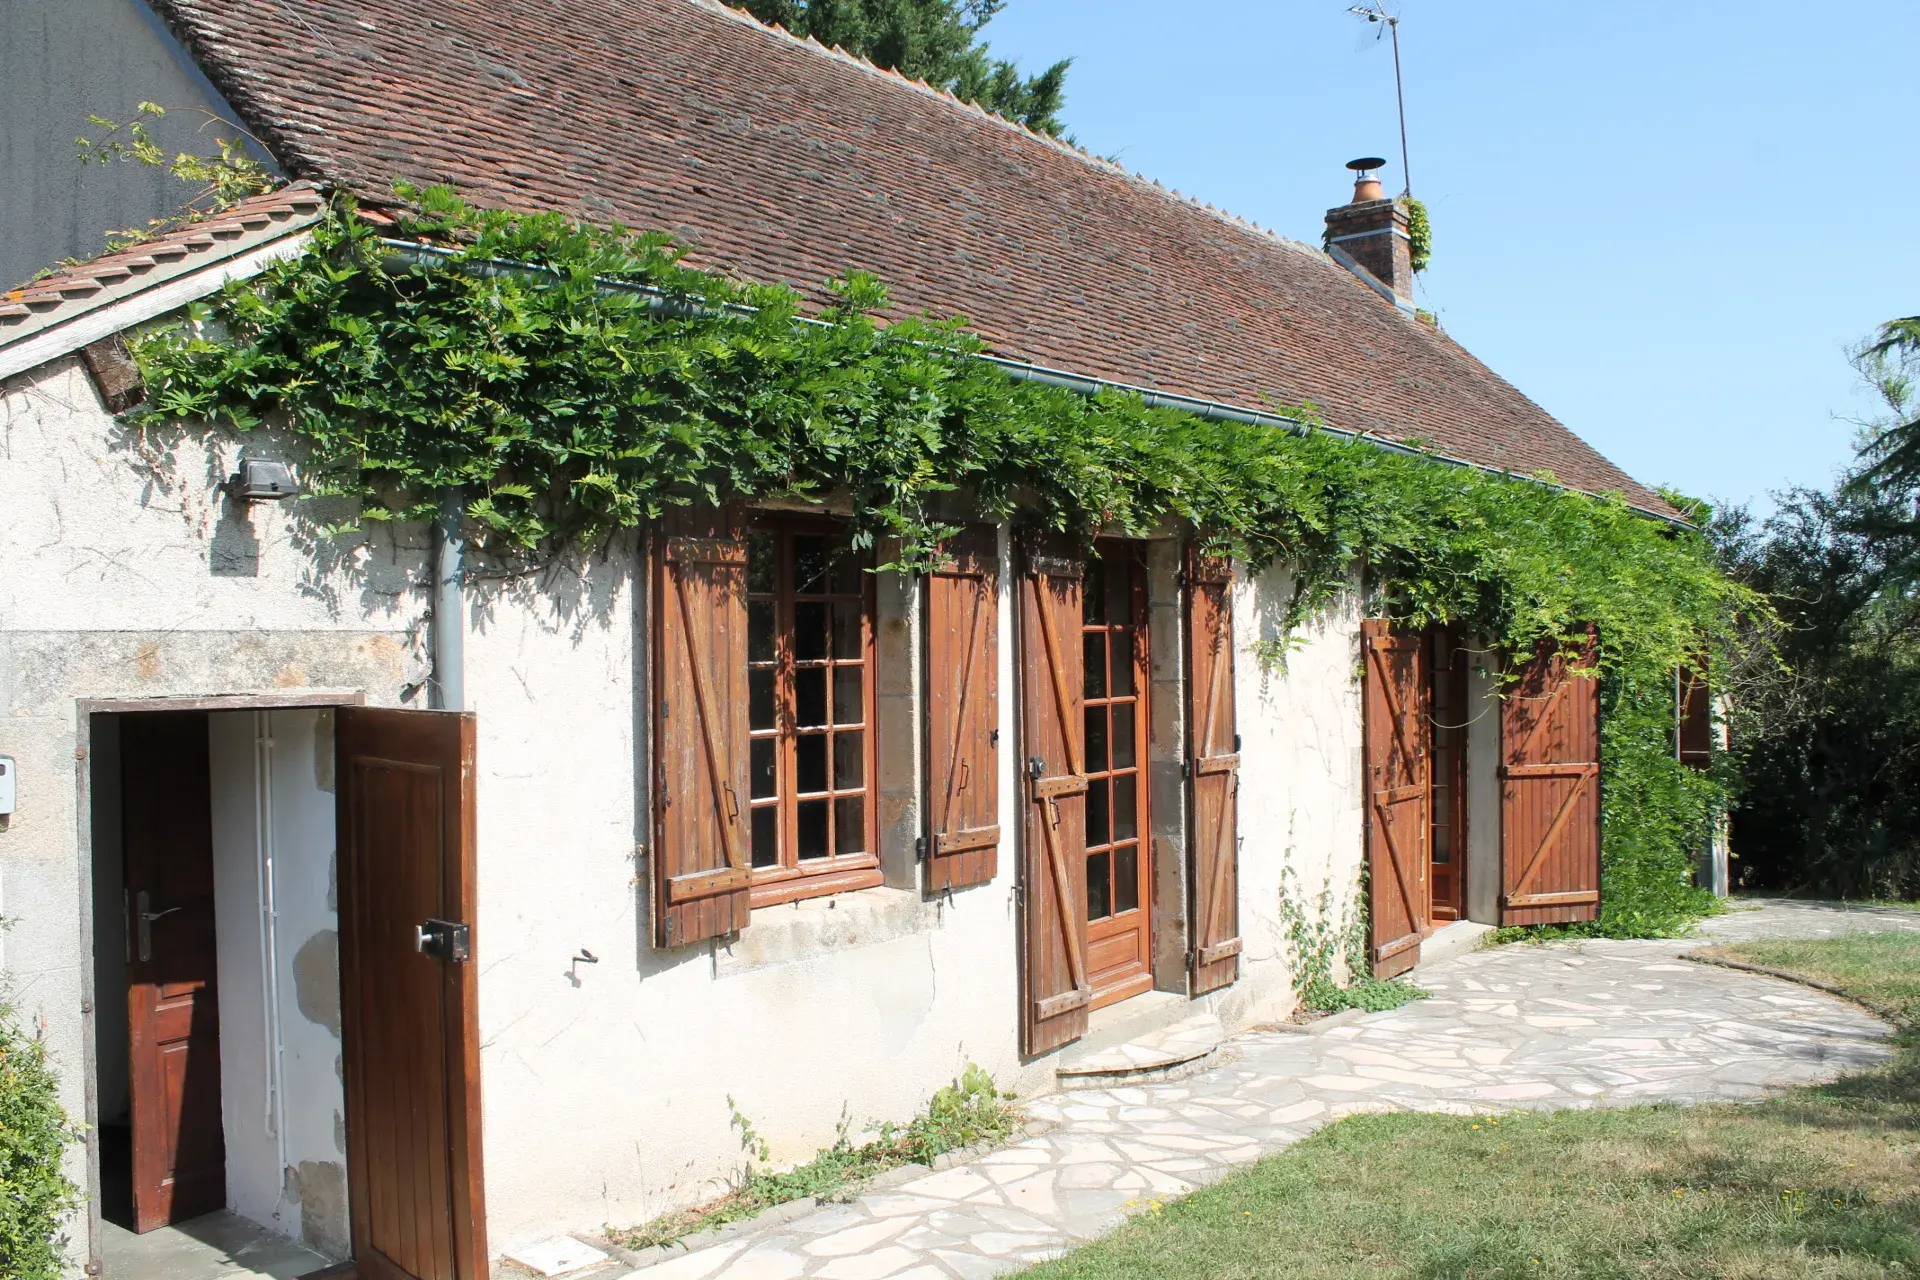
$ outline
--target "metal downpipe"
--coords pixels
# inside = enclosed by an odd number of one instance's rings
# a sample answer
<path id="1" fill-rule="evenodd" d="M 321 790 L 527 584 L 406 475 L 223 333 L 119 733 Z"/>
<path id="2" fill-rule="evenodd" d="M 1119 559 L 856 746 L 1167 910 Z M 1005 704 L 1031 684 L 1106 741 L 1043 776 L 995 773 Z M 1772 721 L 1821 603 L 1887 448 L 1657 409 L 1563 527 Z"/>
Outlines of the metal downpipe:
<path id="1" fill-rule="evenodd" d="M 433 674 L 431 703 L 436 710 L 465 711 L 464 678 L 465 602 L 464 589 L 463 491 L 455 486 L 441 491 L 438 514 L 434 526 L 434 585 L 432 611 L 432 644 Z"/>

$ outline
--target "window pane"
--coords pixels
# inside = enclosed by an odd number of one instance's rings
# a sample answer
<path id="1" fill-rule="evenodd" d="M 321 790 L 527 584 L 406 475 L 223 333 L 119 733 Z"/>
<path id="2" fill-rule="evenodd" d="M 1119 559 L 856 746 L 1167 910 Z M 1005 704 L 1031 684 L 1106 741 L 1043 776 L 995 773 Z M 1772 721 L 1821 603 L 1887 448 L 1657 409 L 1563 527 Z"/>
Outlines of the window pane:
<path id="1" fill-rule="evenodd" d="M 1087 915 L 1089 920 L 1103 919 L 1111 914 L 1111 899 L 1109 879 L 1109 853 L 1101 852 L 1087 856 Z"/>
<path id="2" fill-rule="evenodd" d="M 1138 849 L 1136 845 L 1129 844 L 1116 850 L 1114 856 L 1114 910 L 1116 914 L 1138 909 L 1140 902 Z"/>
<path id="3" fill-rule="evenodd" d="M 1104 632 L 1094 632 L 1083 635 L 1084 673 L 1085 696 L 1099 698 L 1107 696 L 1106 665 L 1106 641 Z"/>
<path id="4" fill-rule="evenodd" d="M 794 556 L 794 591 L 799 594 L 823 594 L 828 588 L 829 547 L 827 538 L 815 535 L 796 535 L 793 540 Z"/>
<path id="5" fill-rule="evenodd" d="M 750 747 L 750 796 L 756 800 L 777 796 L 777 781 L 775 769 L 777 739 L 772 738 L 754 739 Z"/>
<path id="6" fill-rule="evenodd" d="M 858 603 L 835 603 L 832 607 L 832 653 L 836 659 L 859 659 L 864 657 L 864 637 L 861 623 L 863 608 Z"/>
<path id="7" fill-rule="evenodd" d="M 866 852 L 865 829 L 865 813 L 866 803 L 864 797 L 851 797 L 836 800 L 834 812 L 836 853 L 844 855 Z"/>
<path id="8" fill-rule="evenodd" d="M 1112 565 L 1105 579 L 1108 592 L 1107 617 L 1110 622 L 1121 624 L 1131 623 L 1133 619 L 1132 585 L 1135 566 L 1127 559 L 1121 559 Z"/>
<path id="9" fill-rule="evenodd" d="M 831 802 L 825 799 L 798 802 L 797 814 L 798 858 L 810 859 L 828 856 L 828 807 Z"/>
<path id="10" fill-rule="evenodd" d="M 834 713 L 833 722 L 837 725 L 856 725 L 864 723 L 864 701 L 863 697 L 864 669 L 859 666 L 835 666 L 833 670 L 833 693 Z"/>
<path id="11" fill-rule="evenodd" d="M 794 620 L 795 632 L 793 640 L 794 657 L 797 662 L 824 660 L 828 655 L 829 637 L 828 633 L 830 606 L 823 602 L 801 602 L 794 605 Z"/>
<path id="12" fill-rule="evenodd" d="M 1110 838 L 1109 813 L 1109 780 L 1103 778 L 1090 781 L 1086 802 L 1086 844 L 1090 847 L 1108 844 Z"/>
<path id="13" fill-rule="evenodd" d="M 1134 667 L 1134 636 L 1132 630 L 1116 630 L 1110 634 L 1111 655 L 1111 684 L 1114 697 L 1130 695 L 1135 692 Z"/>
<path id="14" fill-rule="evenodd" d="M 1136 838 L 1138 822 L 1137 805 L 1139 782 L 1137 774 L 1125 774 L 1114 778 L 1114 805 L 1113 840 L 1118 841 Z"/>
<path id="15" fill-rule="evenodd" d="M 863 556 L 850 548 L 842 546 L 834 557 L 829 588 L 835 594 L 858 594 L 864 590 Z"/>
<path id="16" fill-rule="evenodd" d="M 756 867 L 775 866 L 778 862 L 778 808 L 773 806 L 752 809 L 752 864 Z"/>
<path id="17" fill-rule="evenodd" d="M 750 601 L 748 605 L 748 657 L 750 662 L 770 662 L 776 659 L 775 640 L 775 602 L 769 601 Z"/>
<path id="18" fill-rule="evenodd" d="M 1099 559 L 1091 559 L 1086 563 L 1083 581 L 1083 617 L 1086 624 L 1099 624 L 1107 621 L 1105 610 L 1106 595 L 1105 584 L 1105 566 Z"/>
<path id="19" fill-rule="evenodd" d="M 796 786 L 798 793 L 814 793 L 827 791 L 827 737 L 823 734 L 800 735 L 795 741 Z"/>
<path id="20" fill-rule="evenodd" d="M 827 675 L 825 667 L 804 667 L 794 670 L 795 703 L 795 723 L 799 728 L 823 726 L 827 723 Z"/>
<path id="21" fill-rule="evenodd" d="M 1117 769 L 1132 767 L 1136 762 L 1136 746 L 1135 703 L 1120 703 L 1112 705 L 1112 767 Z"/>
<path id="22" fill-rule="evenodd" d="M 1084 730 L 1085 770 L 1090 773 L 1102 773 L 1108 770 L 1107 709 L 1104 705 L 1087 706 L 1084 711 Z"/>
<path id="23" fill-rule="evenodd" d="M 751 728 L 759 730 L 773 729 L 777 727 L 776 715 L 775 686 L 776 674 L 773 669 L 757 669 L 749 672 L 749 720 Z"/>
<path id="24" fill-rule="evenodd" d="M 834 735 L 833 756 L 833 786 L 836 791 L 860 788 L 863 784 L 864 766 L 864 737 L 860 732 L 839 732 Z"/>
<path id="25" fill-rule="evenodd" d="M 757 593 L 772 593 L 776 588 L 777 550 L 777 536 L 769 532 L 760 531 L 750 533 L 748 539 L 748 590 Z"/>

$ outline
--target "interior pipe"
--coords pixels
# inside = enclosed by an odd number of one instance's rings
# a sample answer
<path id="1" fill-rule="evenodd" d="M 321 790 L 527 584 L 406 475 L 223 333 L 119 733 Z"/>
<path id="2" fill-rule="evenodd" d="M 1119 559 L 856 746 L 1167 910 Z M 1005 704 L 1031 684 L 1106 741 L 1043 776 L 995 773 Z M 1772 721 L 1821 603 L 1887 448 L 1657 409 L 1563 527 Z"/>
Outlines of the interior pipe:
<path id="1" fill-rule="evenodd" d="M 465 505 L 463 491 L 456 486 L 441 490 L 435 526 L 435 579 L 432 610 L 433 707 L 451 712 L 465 710 L 464 681 L 464 643 L 465 625 L 463 520 Z"/>
<path id="2" fill-rule="evenodd" d="M 1135 384 L 1094 378 L 985 353 L 975 353 L 972 358 L 1001 369 L 1011 380 L 1055 387 L 1090 396 L 1109 390 L 1138 396 L 1147 407 L 1176 409 L 1206 420 L 1272 427 L 1302 436 L 1316 431 L 1390 452 L 1540 485 L 1564 492 L 1586 493 L 1569 485 L 1391 441 L 1364 431 L 1359 432 L 1318 424 L 1288 414 L 1249 410 L 1217 401 L 1163 392 Z M 502 259 L 463 257 L 459 250 L 412 241 L 382 237 L 390 259 L 411 266 L 455 264 L 472 273 L 485 276 L 529 275 L 560 279 L 562 272 L 535 264 Z M 649 299 L 649 313 L 670 319 L 719 314 L 753 315 L 757 309 L 740 303 L 698 304 L 653 286 L 599 276 L 595 281 L 603 291 L 638 295 Z M 1627 502 L 1630 511 L 1676 528 L 1691 529 L 1695 526 L 1683 519 Z M 830 328 L 829 322 L 805 316 L 795 318 L 801 324 Z"/>

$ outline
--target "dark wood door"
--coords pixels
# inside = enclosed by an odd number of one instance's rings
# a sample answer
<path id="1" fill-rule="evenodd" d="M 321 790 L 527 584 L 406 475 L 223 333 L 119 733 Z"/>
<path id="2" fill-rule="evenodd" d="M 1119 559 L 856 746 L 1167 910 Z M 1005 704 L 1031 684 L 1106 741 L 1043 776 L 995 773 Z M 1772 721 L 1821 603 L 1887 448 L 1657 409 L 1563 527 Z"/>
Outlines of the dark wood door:
<path id="1" fill-rule="evenodd" d="M 1369 620 L 1362 623 L 1362 642 L 1366 652 L 1363 740 L 1368 797 L 1366 841 L 1369 867 L 1372 962 L 1376 977 L 1405 972 L 1418 963 L 1421 941 L 1429 923 L 1428 887 L 1431 786 L 1426 644 L 1423 635 L 1401 632 L 1385 621 Z"/>
<path id="2" fill-rule="evenodd" d="M 474 911 L 474 717 L 453 713 L 341 708 L 336 721 L 342 1004 L 350 1210 L 355 1264 L 360 1280 L 481 1280 L 487 1269 L 481 1165 Z"/>
<path id="3" fill-rule="evenodd" d="M 128 714 L 121 724 L 123 838 L 127 928 L 133 1207 L 136 1231 L 143 1232 L 224 1208 L 226 1197 L 221 1099 L 208 729 L 203 712 Z"/>
<path id="4" fill-rule="evenodd" d="M 1020 687 L 1027 818 L 1023 853 L 1024 959 L 1023 1047 L 1029 1055 L 1043 1053 L 1084 1035 L 1093 995 L 1086 961 L 1085 858 L 1087 781 L 1082 750 L 1083 676 L 1080 640 L 1083 563 L 1062 548 L 1043 543 L 1027 548 L 1021 579 L 1021 642 Z"/>
<path id="5" fill-rule="evenodd" d="M 1466 789 L 1468 732 L 1467 687 L 1468 651 L 1449 627 L 1432 627 L 1428 632 L 1431 642 L 1431 700 L 1432 783 L 1430 861 L 1430 892 L 1431 918 L 1434 923 L 1463 919 L 1468 845 Z"/>
<path id="6" fill-rule="evenodd" d="M 1548 642 L 1522 664 L 1501 708 L 1502 886 L 1500 924 L 1510 926 L 1595 920 L 1599 909 L 1601 828 L 1597 640 L 1591 638 L 1582 651 L 1570 655 Z"/>
<path id="7" fill-rule="evenodd" d="M 1087 959 L 1094 1009 L 1115 1003 L 1151 989 L 1151 862 L 1144 849 L 1147 829 L 1148 634 L 1146 570 L 1139 543 L 1115 541 L 1099 543 L 1097 555 L 1085 566 L 1080 633 L 1083 679 L 1083 766 L 1087 778 L 1085 858 Z"/>
<path id="8" fill-rule="evenodd" d="M 1238 852 L 1237 803 L 1240 763 L 1234 680 L 1231 564 L 1225 559 L 1201 555 L 1198 547 L 1187 548 L 1187 622 L 1189 758 L 1187 764 L 1193 851 L 1191 989 L 1195 996 L 1235 982 L 1243 945 L 1238 923 Z"/>

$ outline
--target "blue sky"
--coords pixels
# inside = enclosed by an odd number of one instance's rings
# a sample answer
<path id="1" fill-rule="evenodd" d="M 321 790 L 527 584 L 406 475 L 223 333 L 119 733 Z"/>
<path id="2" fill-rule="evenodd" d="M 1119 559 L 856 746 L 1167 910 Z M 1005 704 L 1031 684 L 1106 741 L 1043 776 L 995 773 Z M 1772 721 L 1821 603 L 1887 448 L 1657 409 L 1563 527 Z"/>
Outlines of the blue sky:
<path id="1" fill-rule="evenodd" d="M 1421 298 L 1455 337 L 1637 478 L 1724 500 L 1757 501 L 1784 484 L 1824 484 L 1850 453 L 1853 429 L 1844 419 L 1867 411 L 1844 352 L 1882 320 L 1920 312 L 1920 168 L 1915 165 L 1920 4 L 1676 0 L 1534 5 L 1401 0 L 1412 171 L 1435 225 L 1435 256 Z M 1394 157 L 1384 175 L 1391 191 L 1401 185 L 1390 50 L 1369 45 L 1346 0 L 1013 0 L 984 33 L 997 55 L 1017 57 L 1030 71 L 1069 54 L 1067 126 L 1086 148 L 1295 238 L 1318 242 L 1324 210 L 1350 196 L 1345 160 L 1368 154 Z"/>

